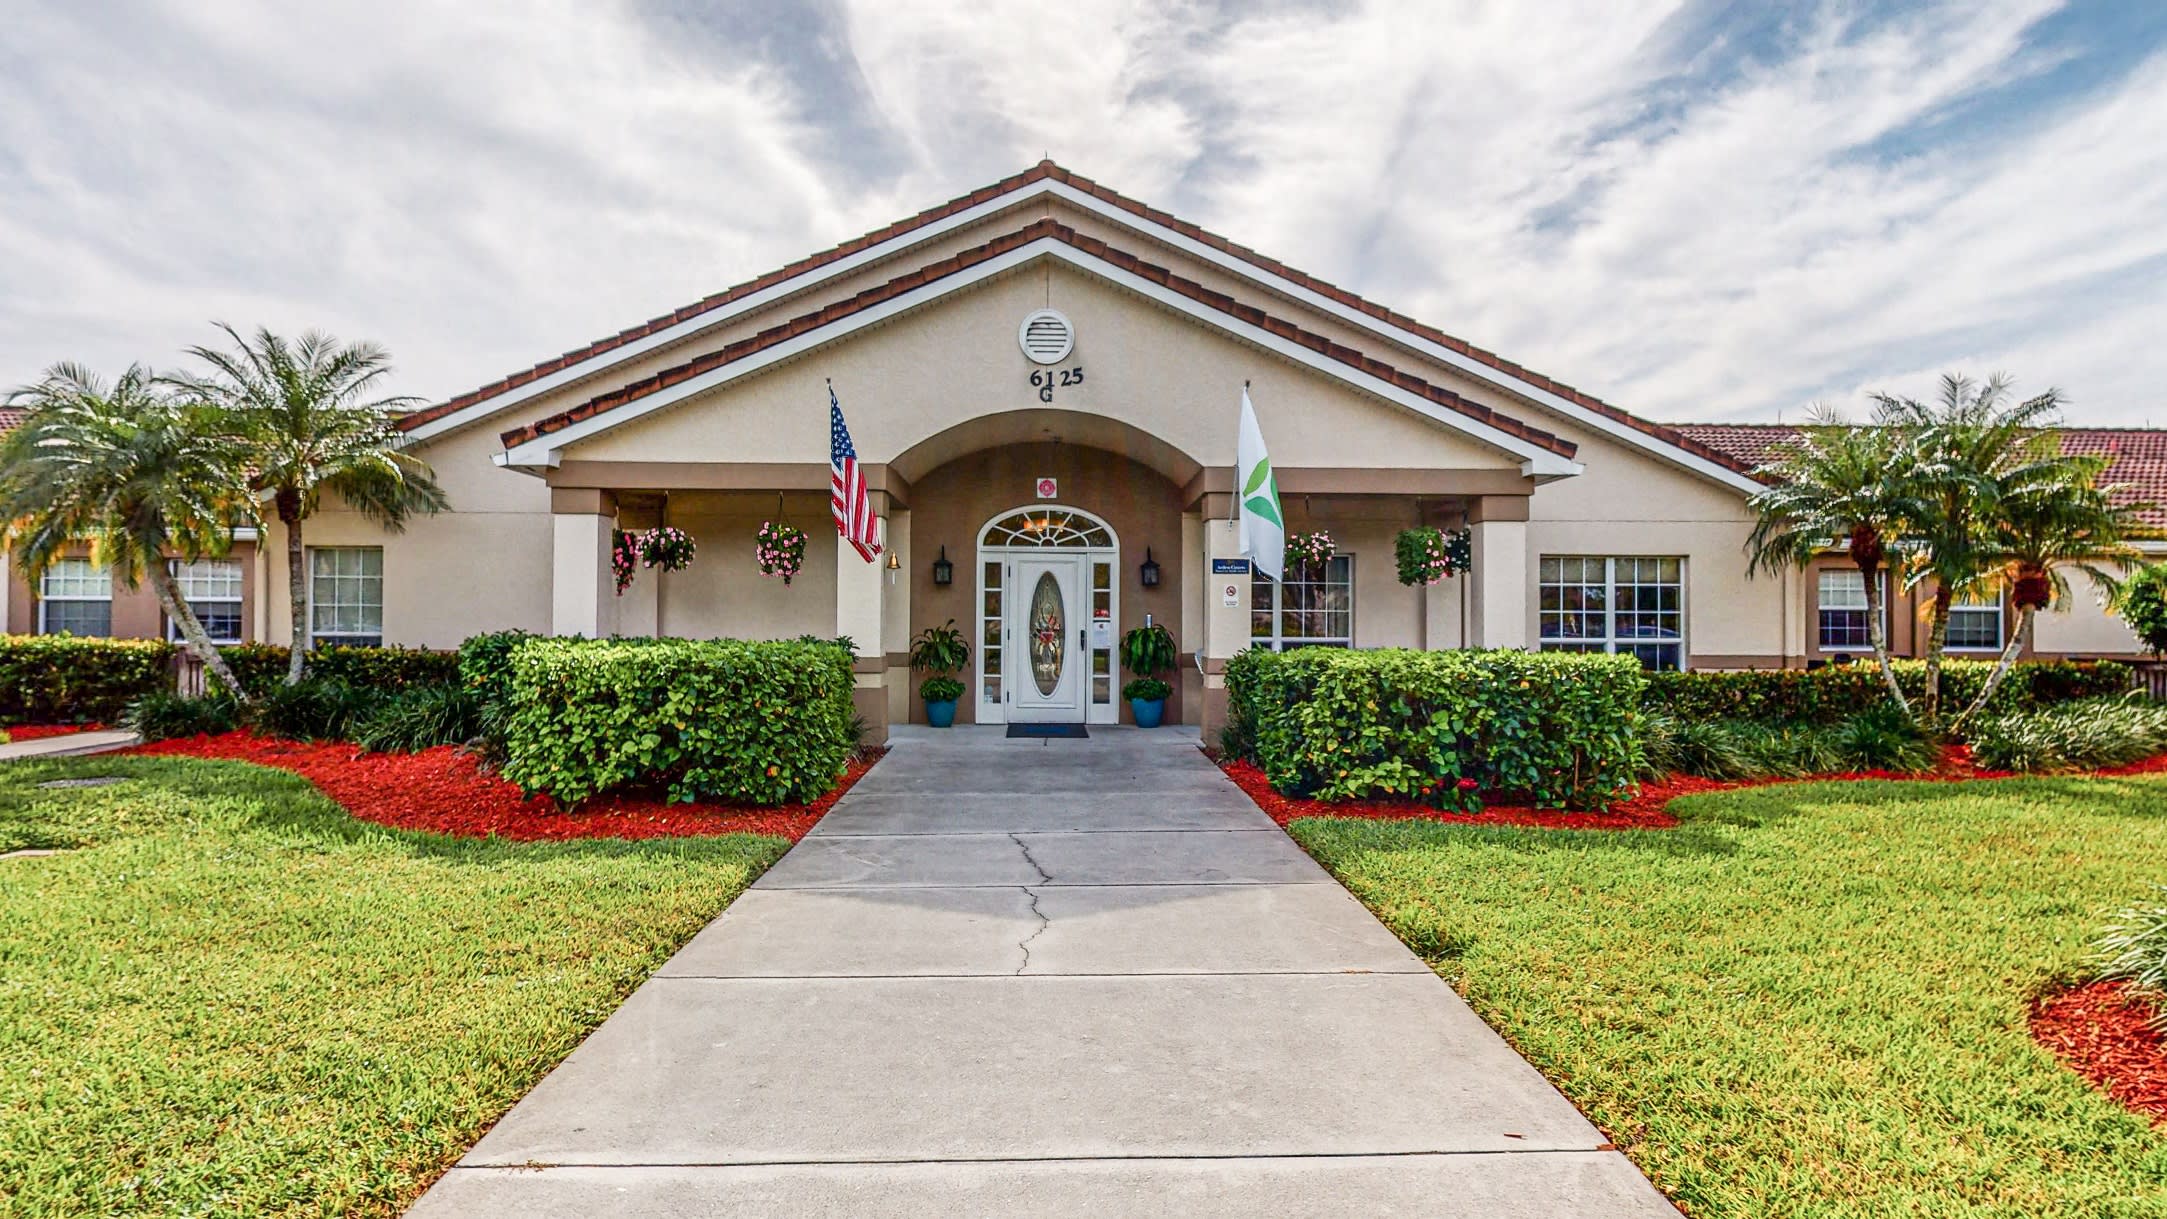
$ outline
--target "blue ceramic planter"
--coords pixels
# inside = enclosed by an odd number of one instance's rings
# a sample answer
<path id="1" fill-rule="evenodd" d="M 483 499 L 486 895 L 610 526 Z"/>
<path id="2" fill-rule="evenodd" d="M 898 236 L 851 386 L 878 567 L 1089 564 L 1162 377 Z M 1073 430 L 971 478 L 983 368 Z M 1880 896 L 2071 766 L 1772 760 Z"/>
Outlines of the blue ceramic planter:
<path id="1" fill-rule="evenodd" d="M 931 727 L 946 728 L 953 725 L 957 703 L 954 699 L 942 701 L 927 701 L 925 704 L 928 722 Z"/>
<path id="2" fill-rule="evenodd" d="M 1165 700 L 1161 699 L 1146 700 L 1142 699 L 1131 699 L 1130 702 L 1135 725 L 1140 728 L 1155 728 L 1161 725 L 1165 707 Z"/>

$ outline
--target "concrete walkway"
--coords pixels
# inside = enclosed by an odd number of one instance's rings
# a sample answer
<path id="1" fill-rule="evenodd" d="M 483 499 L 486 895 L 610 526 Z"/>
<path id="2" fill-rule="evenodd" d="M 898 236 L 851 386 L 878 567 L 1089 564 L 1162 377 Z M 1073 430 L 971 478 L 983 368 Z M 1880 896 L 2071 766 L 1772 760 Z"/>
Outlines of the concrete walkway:
<path id="1" fill-rule="evenodd" d="M 960 1215 L 1265 1215 L 1672 1216 L 1676 1213 L 1579 1113 L 1196 751 L 1194 732 L 1101 730 L 1086 740 L 1008 740 L 989 729 L 899 733 L 894 749 L 805 839 L 628 1001 L 415 1206 L 414 1216 Z"/>
<path id="2" fill-rule="evenodd" d="M 0 761 L 89 755 L 126 748 L 139 743 L 136 734 L 126 730 L 97 730 L 0 744 Z"/>

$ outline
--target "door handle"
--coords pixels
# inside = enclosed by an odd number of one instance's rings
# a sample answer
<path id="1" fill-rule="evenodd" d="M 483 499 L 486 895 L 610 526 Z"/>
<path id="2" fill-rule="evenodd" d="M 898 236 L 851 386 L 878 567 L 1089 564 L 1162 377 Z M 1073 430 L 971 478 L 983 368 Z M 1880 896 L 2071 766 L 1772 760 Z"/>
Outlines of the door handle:
<path id="1" fill-rule="evenodd" d="M 1079 628 L 1079 650 L 1088 652 L 1087 628 Z"/>

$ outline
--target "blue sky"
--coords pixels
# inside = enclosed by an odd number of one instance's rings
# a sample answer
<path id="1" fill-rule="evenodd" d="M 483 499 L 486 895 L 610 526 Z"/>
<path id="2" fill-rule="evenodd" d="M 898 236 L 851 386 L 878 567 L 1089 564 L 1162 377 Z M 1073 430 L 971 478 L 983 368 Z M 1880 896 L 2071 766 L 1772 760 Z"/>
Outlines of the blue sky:
<path id="1" fill-rule="evenodd" d="M 2078 423 L 2167 423 L 2167 2 L 1970 1 L 1950 4 L 1312 3 L 815 3 L 523 0 L 282 4 L 19 0 L 0 41 L 0 384 L 20 384 L 56 360 L 170 363 L 216 319 L 377 339 L 396 355 L 401 392 L 440 399 L 1053 156 L 1062 164 L 1653 418 L 1792 419 L 1812 400 L 1857 404 L 1867 389 L 1925 393 L 1940 370 L 2011 371 L 2025 390 L 2060 386 Z"/>

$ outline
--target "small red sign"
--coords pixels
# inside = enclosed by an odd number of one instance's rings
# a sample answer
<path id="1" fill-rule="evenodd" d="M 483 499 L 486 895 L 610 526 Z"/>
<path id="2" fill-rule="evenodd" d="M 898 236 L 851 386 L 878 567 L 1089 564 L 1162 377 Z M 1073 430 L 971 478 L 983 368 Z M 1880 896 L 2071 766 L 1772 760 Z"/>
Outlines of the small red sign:
<path id="1" fill-rule="evenodd" d="M 1058 497 L 1058 486 L 1056 478 L 1044 477 L 1036 480 L 1036 497 L 1043 500 L 1050 500 Z"/>

